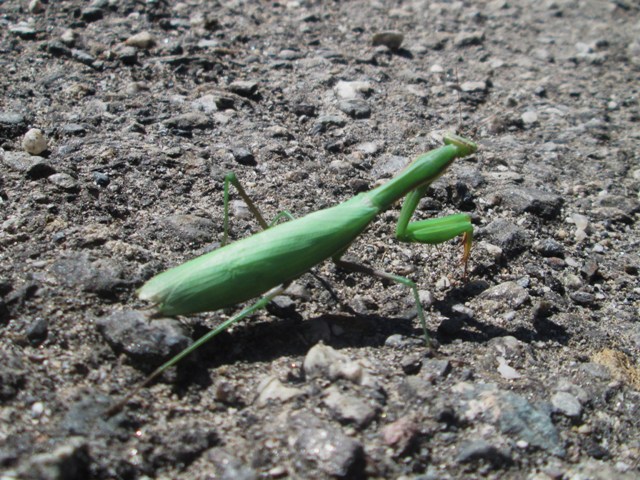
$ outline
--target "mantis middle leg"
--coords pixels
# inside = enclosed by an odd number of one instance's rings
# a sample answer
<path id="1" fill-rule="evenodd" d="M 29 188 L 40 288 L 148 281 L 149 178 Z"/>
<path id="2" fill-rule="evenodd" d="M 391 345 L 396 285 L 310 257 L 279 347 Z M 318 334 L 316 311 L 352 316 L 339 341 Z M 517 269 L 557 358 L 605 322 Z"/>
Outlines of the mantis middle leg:
<path id="1" fill-rule="evenodd" d="M 284 218 L 290 220 L 294 219 L 293 215 L 287 211 L 283 211 L 277 214 L 270 223 L 267 222 L 259 209 L 248 195 L 234 172 L 230 172 L 225 175 L 224 182 L 224 231 L 222 243 L 222 247 L 228 243 L 229 221 L 229 186 L 230 184 L 234 186 L 260 225 L 262 229 L 266 229 L 274 225 L 279 219 Z"/>

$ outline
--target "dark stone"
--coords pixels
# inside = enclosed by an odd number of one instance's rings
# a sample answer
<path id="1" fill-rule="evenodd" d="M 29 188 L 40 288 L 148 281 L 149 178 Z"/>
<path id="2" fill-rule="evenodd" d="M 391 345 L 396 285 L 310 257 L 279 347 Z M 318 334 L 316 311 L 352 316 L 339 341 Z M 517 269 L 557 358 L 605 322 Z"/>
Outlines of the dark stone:
<path id="1" fill-rule="evenodd" d="M 507 257 L 511 257 L 523 252 L 530 244 L 530 236 L 526 230 L 504 219 L 499 219 L 492 222 L 484 228 L 478 230 L 476 238 L 484 238 L 495 245 L 499 246 Z"/>
<path id="2" fill-rule="evenodd" d="M 253 166 L 258 165 L 255 158 L 251 151 L 242 147 L 238 148 L 234 148 L 231 152 L 234 160 L 238 163 L 242 165 L 249 166 Z"/>
<path id="3" fill-rule="evenodd" d="M 102 19 L 104 15 L 104 11 L 100 8 L 92 7 L 87 7 L 81 11 L 80 17 L 83 21 L 91 23 Z"/>
<path id="4" fill-rule="evenodd" d="M 298 458 L 312 468 L 316 467 L 326 474 L 333 476 L 354 479 L 362 478 L 364 474 L 365 460 L 364 449 L 360 442 L 346 435 L 333 426 L 321 424 L 316 418 L 308 415 L 299 415 L 293 420 L 296 425 L 297 433 L 293 447 L 297 453 Z"/>
<path id="5" fill-rule="evenodd" d="M 183 325 L 175 319 L 163 319 L 149 320 L 142 312 L 127 310 L 129 311 L 118 311 L 106 317 L 99 318 L 96 322 L 98 329 L 105 339 L 117 353 L 123 352 L 142 370 L 149 371 L 155 368 L 180 352 L 185 348 L 192 344 L 192 340 L 187 334 Z"/>
<path id="6" fill-rule="evenodd" d="M 28 326 L 25 333 L 28 339 L 32 346 L 36 346 L 40 344 L 45 341 L 48 335 L 48 321 L 43 318 L 37 318 Z"/>
<path id="7" fill-rule="evenodd" d="M 509 465 L 513 463 L 510 452 L 504 449 L 501 449 L 483 440 L 475 440 L 464 444 L 460 446 L 456 460 L 459 463 L 472 463 L 481 460 L 488 462 L 495 468 Z"/>
<path id="8" fill-rule="evenodd" d="M 82 252 L 80 253 L 72 253 L 56 261 L 51 267 L 51 271 L 62 285 L 73 288 L 80 288 L 84 291 L 98 294 L 107 297 L 111 297 L 115 296 L 120 288 L 126 286 L 129 282 L 122 278 L 123 273 L 121 266 L 111 259 L 100 259 L 92 261 L 87 253 Z"/>
<path id="9" fill-rule="evenodd" d="M 356 119 L 362 119 L 369 118 L 371 114 L 371 108 L 365 100 L 359 99 L 351 99 L 349 100 L 343 100 L 338 103 L 338 109 L 339 109 L 350 116 Z"/>
<path id="10" fill-rule="evenodd" d="M 517 188 L 513 187 L 503 190 L 500 194 L 503 200 L 503 205 L 508 208 L 512 209 L 519 213 L 528 212 L 546 219 L 553 219 L 558 217 L 564 202 L 562 196 L 531 188 Z"/>
<path id="11" fill-rule="evenodd" d="M 22 360 L 17 355 L 13 355 L 10 351 L 0 351 L 0 400 L 6 401 L 15 397 L 18 393 L 26 384 L 26 374 Z"/>

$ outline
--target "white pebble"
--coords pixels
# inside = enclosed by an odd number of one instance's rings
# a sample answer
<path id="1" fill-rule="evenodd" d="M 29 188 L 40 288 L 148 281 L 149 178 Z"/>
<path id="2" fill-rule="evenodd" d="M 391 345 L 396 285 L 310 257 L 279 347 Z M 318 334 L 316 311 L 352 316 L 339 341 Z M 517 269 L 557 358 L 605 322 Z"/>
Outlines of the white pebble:
<path id="1" fill-rule="evenodd" d="M 576 226 L 577 229 L 580 230 L 586 231 L 589 226 L 589 218 L 584 215 L 575 213 L 571 215 L 571 218 Z"/>
<path id="2" fill-rule="evenodd" d="M 43 132 L 39 129 L 34 129 L 29 130 L 24 136 L 22 143 L 23 149 L 30 154 L 34 155 L 38 155 L 43 152 L 48 148 L 46 137 L 45 137 Z"/>
<path id="3" fill-rule="evenodd" d="M 41 402 L 36 402 L 32 405 L 31 410 L 31 414 L 33 418 L 39 418 L 44 412 L 44 404 Z"/>
<path id="4" fill-rule="evenodd" d="M 28 8 L 30 12 L 36 14 L 40 13 L 44 11 L 44 6 L 40 0 L 32 0 L 29 4 Z"/>
<path id="5" fill-rule="evenodd" d="M 156 41 L 155 37 L 150 33 L 146 31 L 142 31 L 128 38 L 125 42 L 126 45 L 131 46 L 142 49 L 147 49 L 151 48 L 155 45 Z"/>
<path id="6" fill-rule="evenodd" d="M 497 357 L 498 365 L 497 369 L 500 374 L 504 378 L 508 380 L 514 380 L 520 378 L 521 376 L 513 367 L 509 366 L 505 358 L 503 357 Z"/>
<path id="7" fill-rule="evenodd" d="M 527 111 L 522 114 L 521 118 L 524 124 L 531 124 L 535 123 L 538 119 L 538 114 L 534 111 Z"/>

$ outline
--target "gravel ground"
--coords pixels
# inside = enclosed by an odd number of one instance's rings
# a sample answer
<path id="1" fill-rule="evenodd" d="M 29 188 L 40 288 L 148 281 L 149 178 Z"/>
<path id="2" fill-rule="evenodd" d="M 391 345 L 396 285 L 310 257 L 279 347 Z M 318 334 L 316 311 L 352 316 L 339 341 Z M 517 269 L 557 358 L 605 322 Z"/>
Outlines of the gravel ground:
<path id="1" fill-rule="evenodd" d="M 76 479 L 196 478 L 609 479 L 637 478 L 640 473 L 639 162 L 640 11 L 636 2 L 625 0 L 525 0 L 480 2 L 381 1 L 317 2 L 100 1 L 9 1 L 0 2 L 0 445 L 1 478 Z M 479 143 L 477 154 L 457 161 L 431 188 L 415 214 L 421 219 L 462 211 L 472 214 L 476 237 L 467 280 L 463 277 L 458 241 L 436 246 L 398 243 L 394 238 L 397 206 L 380 215 L 348 252 L 348 258 L 416 280 L 436 350 L 425 348 L 410 291 L 324 264 L 299 279 L 265 311 L 237 324 L 134 396 L 122 411 L 108 418 L 104 411 L 144 379 L 153 368 L 235 311 L 150 321 L 134 290 L 154 274 L 217 247 L 222 237 L 222 178 L 234 170 L 269 219 L 284 208 L 299 216 L 338 203 L 391 177 L 417 154 L 441 145 L 441 133 L 453 129 Z M 259 229 L 233 192 L 232 237 L 237 240 Z"/>

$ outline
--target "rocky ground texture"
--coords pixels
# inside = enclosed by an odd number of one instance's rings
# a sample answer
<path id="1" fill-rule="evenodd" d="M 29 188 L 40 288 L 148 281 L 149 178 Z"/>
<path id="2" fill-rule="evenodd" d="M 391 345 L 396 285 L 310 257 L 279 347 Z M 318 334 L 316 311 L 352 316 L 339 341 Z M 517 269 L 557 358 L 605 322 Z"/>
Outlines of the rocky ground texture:
<path id="1" fill-rule="evenodd" d="M 578 479 L 639 478 L 640 437 L 639 141 L 640 11 L 637 2 L 625 0 L 364 1 L 217 2 L 216 1 L 9 1 L 0 2 L 0 467 L 4 478 L 73 479 L 210 478 L 379 478 L 426 479 L 481 478 Z M 285 208 L 298 216 L 338 203 L 389 178 L 417 154 L 440 145 L 443 131 L 455 130 L 479 143 L 477 154 L 457 161 L 430 189 L 415 215 L 422 219 L 461 211 L 471 213 L 477 234 L 467 280 L 463 278 L 458 241 L 438 246 L 398 243 L 393 236 L 398 207 L 383 213 L 348 251 L 349 258 L 416 280 L 437 350 L 426 349 L 410 291 L 325 264 L 299 279 L 267 309 L 236 325 L 135 396 L 120 413 L 107 418 L 104 411 L 134 387 L 157 365 L 228 316 L 233 310 L 149 322 L 134 290 L 156 273 L 217 247 L 222 237 L 223 173 L 234 170 L 269 218 Z M 242 238 L 259 229 L 234 192 L 231 237 Z"/>

